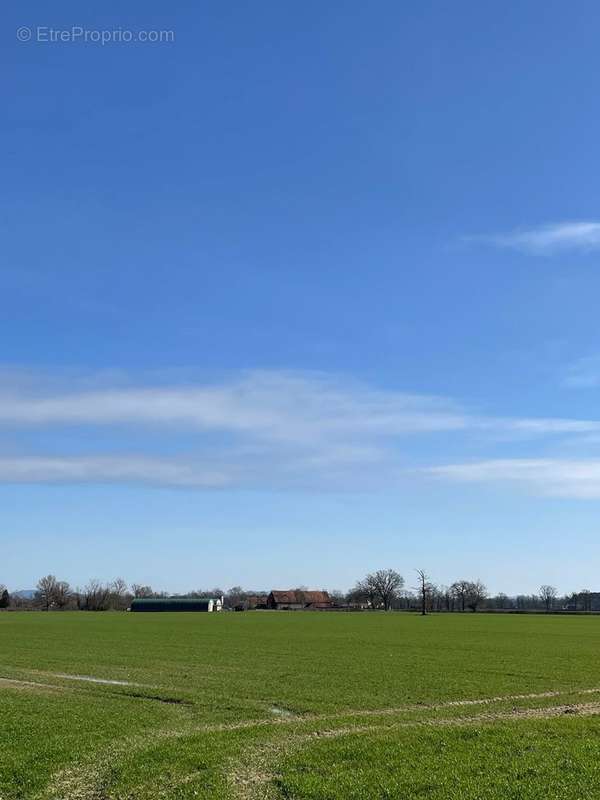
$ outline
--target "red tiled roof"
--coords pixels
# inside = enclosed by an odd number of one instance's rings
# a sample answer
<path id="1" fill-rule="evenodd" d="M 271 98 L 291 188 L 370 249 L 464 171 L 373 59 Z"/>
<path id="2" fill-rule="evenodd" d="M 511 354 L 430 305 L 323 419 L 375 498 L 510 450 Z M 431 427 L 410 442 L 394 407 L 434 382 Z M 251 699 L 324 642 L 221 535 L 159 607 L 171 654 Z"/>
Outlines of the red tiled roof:
<path id="1" fill-rule="evenodd" d="M 303 602 L 306 604 L 328 604 L 331 602 L 328 593 L 325 591 L 306 591 L 302 592 L 303 598 Z"/>
<path id="2" fill-rule="evenodd" d="M 278 604 L 295 605 L 308 605 L 321 604 L 329 605 L 331 601 L 327 591 L 273 590 L 271 594 L 274 602 Z"/>
<path id="3" fill-rule="evenodd" d="M 300 602 L 297 598 L 297 593 L 292 590 L 273 590 L 271 594 L 275 603 L 282 604 L 296 604 Z"/>

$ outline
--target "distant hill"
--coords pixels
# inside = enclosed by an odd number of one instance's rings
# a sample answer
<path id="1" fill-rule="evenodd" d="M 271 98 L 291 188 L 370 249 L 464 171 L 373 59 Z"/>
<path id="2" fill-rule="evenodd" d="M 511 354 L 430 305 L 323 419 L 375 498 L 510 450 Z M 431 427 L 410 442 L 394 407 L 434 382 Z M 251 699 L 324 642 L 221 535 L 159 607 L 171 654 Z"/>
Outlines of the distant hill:
<path id="1" fill-rule="evenodd" d="M 24 589 L 20 590 L 17 590 L 10 593 L 15 597 L 18 597 L 24 599 L 31 599 L 35 596 L 36 590 L 34 589 Z"/>

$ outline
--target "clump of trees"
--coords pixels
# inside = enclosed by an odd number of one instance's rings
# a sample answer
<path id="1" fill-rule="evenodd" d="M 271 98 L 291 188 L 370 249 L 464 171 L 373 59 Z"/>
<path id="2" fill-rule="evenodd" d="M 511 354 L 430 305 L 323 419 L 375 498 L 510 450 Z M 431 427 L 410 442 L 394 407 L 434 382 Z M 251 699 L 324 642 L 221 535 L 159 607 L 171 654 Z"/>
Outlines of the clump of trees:
<path id="1" fill-rule="evenodd" d="M 487 590 L 484 584 L 479 580 L 473 581 L 462 579 L 453 583 L 450 588 L 450 596 L 459 604 L 460 610 L 463 612 L 468 609 L 475 613 L 481 606 L 487 597 Z"/>
<path id="2" fill-rule="evenodd" d="M 394 607 L 404 585 L 404 578 L 396 571 L 392 569 L 381 569 L 369 574 L 357 582 L 353 590 L 349 594 L 351 600 L 367 603 L 370 608 L 375 609 L 380 608 L 387 611 Z"/>
<path id="3" fill-rule="evenodd" d="M 37 584 L 35 598 L 38 605 L 47 611 L 51 608 L 65 609 L 69 604 L 74 596 L 67 581 L 59 581 L 52 573 L 40 578 Z"/>
<path id="4" fill-rule="evenodd" d="M 413 587 L 413 591 L 403 591 L 404 579 L 397 571 L 387 569 L 371 573 L 357 583 L 347 595 L 345 600 L 352 605 L 361 604 L 370 609 L 379 609 L 418 610 L 423 615 L 433 611 L 440 612 L 475 612 L 485 606 L 488 595 L 485 585 L 478 579 L 473 580 L 461 579 L 448 586 L 439 586 L 432 582 L 427 572 L 423 569 L 416 569 L 417 585 Z"/>
<path id="5" fill-rule="evenodd" d="M 91 611 L 124 610 L 130 606 L 133 595 L 125 580 L 120 577 L 107 584 L 93 577 L 82 589 L 78 587 L 74 589 L 66 581 L 58 580 L 55 575 L 50 574 L 43 577 L 38 581 L 35 593 L 31 603 L 33 607 L 48 611 L 53 610 L 84 610 Z"/>
<path id="6" fill-rule="evenodd" d="M 449 586 L 437 586 L 424 569 L 416 569 L 417 583 L 412 592 L 403 590 L 404 580 L 397 571 L 389 569 L 372 572 L 357 583 L 345 598 L 349 604 L 361 604 L 370 609 L 383 609 L 419 610 L 423 616 L 431 611 L 466 612 L 474 612 L 483 607 L 488 596 L 486 587 L 479 579 L 473 580 L 460 579 Z"/>

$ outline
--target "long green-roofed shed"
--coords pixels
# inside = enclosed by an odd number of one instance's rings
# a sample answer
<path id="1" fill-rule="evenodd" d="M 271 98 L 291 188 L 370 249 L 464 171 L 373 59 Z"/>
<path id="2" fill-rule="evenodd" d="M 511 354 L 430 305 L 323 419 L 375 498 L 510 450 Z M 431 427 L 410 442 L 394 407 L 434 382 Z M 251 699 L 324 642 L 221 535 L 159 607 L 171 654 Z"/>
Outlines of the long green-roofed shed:
<path id="1" fill-rule="evenodd" d="M 152 598 L 139 598 L 133 600 L 131 604 L 131 611 L 138 612 L 212 612 L 221 610 L 221 600 L 212 598 L 206 599 L 170 598 L 166 599 Z"/>

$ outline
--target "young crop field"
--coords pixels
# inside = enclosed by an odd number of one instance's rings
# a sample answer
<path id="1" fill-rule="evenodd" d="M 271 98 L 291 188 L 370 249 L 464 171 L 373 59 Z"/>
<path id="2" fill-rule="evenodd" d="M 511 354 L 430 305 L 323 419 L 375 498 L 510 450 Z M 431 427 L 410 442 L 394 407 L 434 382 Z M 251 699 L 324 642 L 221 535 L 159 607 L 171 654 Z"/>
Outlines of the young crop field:
<path id="1" fill-rule="evenodd" d="M 236 614 L 187 614 L 49 613 L 0 613 L 0 800 L 260 800 L 380 800 L 420 798 L 474 800 L 554 798 L 581 800 L 600 797 L 600 618 L 546 616 L 362 614 L 255 612 Z"/>

